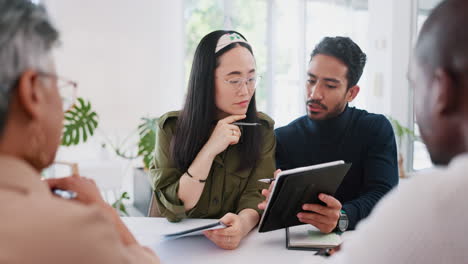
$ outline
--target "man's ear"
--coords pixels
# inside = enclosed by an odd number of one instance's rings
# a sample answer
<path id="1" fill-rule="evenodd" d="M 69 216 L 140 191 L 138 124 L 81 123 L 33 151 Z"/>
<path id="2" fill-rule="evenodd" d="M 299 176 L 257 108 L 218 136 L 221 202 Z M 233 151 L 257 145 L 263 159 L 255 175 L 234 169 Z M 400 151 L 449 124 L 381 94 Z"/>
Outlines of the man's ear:
<path id="1" fill-rule="evenodd" d="M 450 115 L 455 113 L 461 109 L 459 103 L 463 100 L 459 100 L 458 96 L 461 96 L 461 94 L 457 94 L 457 87 L 455 87 L 455 82 L 452 76 L 444 69 L 439 68 L 435 71 L 433 80 L 432 89 L 434 89 L 434 95 L 435 97 L 433 101 L 435 105 L 434 106 L 435 113 L 442 115 Z"/>
<path id="2" fill-rule="evenodd" d="M 357 85 L 354 86 L 348 89 L 346 98 L 347 102 L 352 102 L 358 94 L 360 90 L 360 87 Z"/>
<path id="3" fill-rule="evenodd" d="M 38 77 L 38 72 L 31 70 L 25 70 L 20 77 L 17 83 L 17 98 L 19 103 L 19 107 L 24 111 L 26 115 L 33 119 L 39 115 L 39 108 L 40 104 L 39 103 L 41 99 L 42 95 L 40 89 L 37 89 L 40 84 Z"/>

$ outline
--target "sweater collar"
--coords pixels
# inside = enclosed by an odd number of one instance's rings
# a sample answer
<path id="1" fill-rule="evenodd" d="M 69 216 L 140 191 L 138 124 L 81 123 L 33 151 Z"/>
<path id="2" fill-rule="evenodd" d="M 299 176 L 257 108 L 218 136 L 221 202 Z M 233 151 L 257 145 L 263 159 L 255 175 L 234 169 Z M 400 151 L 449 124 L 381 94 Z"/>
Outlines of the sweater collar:
<path id="1" fill-rule="evenodd" d="M 354 107 L 349 107 L 347 104 L 346 106 L 342 113 L 335 117 L 324 120 L 313 120 L 308 117 L 307 119 L 308 119 L 309 124 L 313 126 L 314 128 L 325 132 L 325 131 L 333 133 L 334 131 L 339 132 L 343 131 L 346 127 L 348 122 L 347 122 L 350 118 L 351 117 L 351 113 Z"/>

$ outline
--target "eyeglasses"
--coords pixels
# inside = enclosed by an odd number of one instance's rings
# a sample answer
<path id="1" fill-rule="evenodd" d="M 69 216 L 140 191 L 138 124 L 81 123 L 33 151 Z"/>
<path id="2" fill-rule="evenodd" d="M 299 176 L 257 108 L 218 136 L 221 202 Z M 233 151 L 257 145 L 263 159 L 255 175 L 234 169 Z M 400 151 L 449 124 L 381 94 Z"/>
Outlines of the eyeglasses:
<path id="1" fill-rule="evenodd" d="M 39 74 L 45 77 L 54 78 L 61 97 L 63 110 L 65 112 L 69 111 L 74 105 L 77 97 L 77 86 L 78 86 L 77 82 L 66 79 L 56 75 L 48 73 L 40 72 Z"/>
<path id="2" fill-rule="evenodd" d="M 237 92 L 239 92 L 242 88 L 244 84 L 246 85 L 249 91 L 249 92 L 253 92 L 256 88 L 260 82 L 261 78 L 261 76 L 254 76 L 249 78 L 237 77 L 231 79 L 225 80 L 223 81 L 230 86 Z"/>

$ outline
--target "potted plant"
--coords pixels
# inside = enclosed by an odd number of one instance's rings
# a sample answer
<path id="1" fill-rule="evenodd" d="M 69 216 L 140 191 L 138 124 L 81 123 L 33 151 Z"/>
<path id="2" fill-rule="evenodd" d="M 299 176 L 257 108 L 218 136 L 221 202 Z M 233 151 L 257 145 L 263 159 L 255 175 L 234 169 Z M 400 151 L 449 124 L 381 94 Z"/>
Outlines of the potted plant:
<path id="1" fill-rule="evenodd" d="M 101 145 L 105 147 L 109 146 L 116 155 L 122 158 L 129 160 L 142 159 L 142 164 L 133 168 L 133 181 L 134 185 L 133 204 L 136 209 L 140 211 L 140 213 L 146 216 L 149 207 L 152 191 L 148 173 L 152 161 L 155 145 L 157 124 L 158 118 L 143 117 L 135 132 L 131 133 L 124 141 L 117 145 L 113 144 L 108 138 L 106 144 Z M 120 212 L 128 216 L 128 213 L 124 204 L 124 200 L 129 200 L 130 198 L 127 192 L 123 192 L 119 199 L 113 204 L 113 207 L 119 209 Z M 127 145 L 128 139 L 138 132 L 138 141 L 134 144 Z"/>
<path id="2" fill-rule="evenodd" d="M 93 110 L 90 102 L 86 101 L 82 98 L 77 98 L 77 103 L 73 105 L 73 107 L 64 114 L 64 128 L 62 138 L 61 145 L 66 147 L 79 145 L 79 144 L 87 142 L 89 138 L 93 136 L 99 124 L 99 118 L 96 112 Z M 122 215 L 129 215 L 125 206 L 122 200 L 127 200 L 130 198 L 127 192 L 123 192 L 117 200 L 113 202 L 112 206 Z"/>
<path id="3" fill-rule="evenodd" d="M 404 167 L 404 157 L 400 150 L 401 150 L 401 147 L 403 140 L 404 137 L 408 137 L 409 140 L 416 138 L 414 131 L 404 126 L 397 120 L 389 116 L 388 116 L 393 128 L 397 144 L 398 154 L 398 159 L 399 177 L 401 178 L 405 178 L 407 177 L 405 168 Z"/>
<path id="4" fill-rule="evenodd" d="M 152 193 L 151 183 L 150 182 L 148 173 L 153 157 L 155 143 L 158 118 L 143 117 L 141 121 L 133 135 L 136 133 L 138 134 L 138 141 L 133 144 L 127 144 L 128 140 L 132 135 L 128 136 L 124 141 L 117 145 L 108 140 L 108 144 L 103 144 L 104 147 L 109 146 L 116 155 L 125 159 L 131 160 L 140 159 L 142 160 L 142 164 L 134 168 L 133 172 L 134 194 L 134 207 L 140 211 L 144 215 L 146 215 L 148 210 Z"/>

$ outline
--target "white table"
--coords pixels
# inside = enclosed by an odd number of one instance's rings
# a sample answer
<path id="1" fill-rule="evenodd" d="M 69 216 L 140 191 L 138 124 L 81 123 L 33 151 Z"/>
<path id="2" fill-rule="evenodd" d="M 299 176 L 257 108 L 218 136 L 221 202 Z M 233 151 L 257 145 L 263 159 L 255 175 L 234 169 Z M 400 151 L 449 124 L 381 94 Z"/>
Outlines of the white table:
<path id="1" fill-rule="evenodd" d="M 164 218 L 126 217 L 122 217 L 123 220 L 140 243 L 153 249 L 161 259 L 162 263 L 197 263 L 210 264 L 208 263 L 225 264 L 234 263 L 239 264 L 258 263 L 262 264 L 283 263 L 306 263 L 313 264 L 326 262 L 326 258 L 318 256 L 314 256 L 315 251 L 308 251 L 288 250 L 285 246 L 285 233 L 284 229 L 265 233 L 260 233 L 255 229 L 242 241 L 240 247 L 234 250 L 224 250 L 219 248 L 204 236 L 188 237 L 167 241 L 161 241 L 161 235 L 179 231 L 198 226 L 214 222 L 216 220 L 202 219 L 186 219 L 179 223 L 170 223 Z"/>

